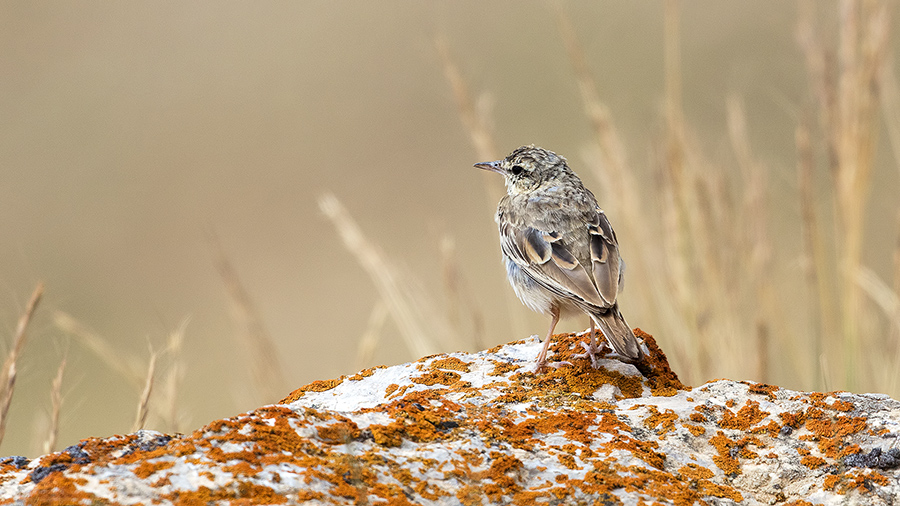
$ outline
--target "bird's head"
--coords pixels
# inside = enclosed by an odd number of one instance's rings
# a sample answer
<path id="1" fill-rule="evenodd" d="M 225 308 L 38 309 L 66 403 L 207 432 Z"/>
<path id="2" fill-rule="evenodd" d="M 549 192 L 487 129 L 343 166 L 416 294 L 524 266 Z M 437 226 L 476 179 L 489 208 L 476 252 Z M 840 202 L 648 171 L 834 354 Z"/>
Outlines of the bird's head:
<path id="1" fill-rule="evenodd" d="M 511 195 L 528 193 L 538 188 L 543 184 L 558 177 L 562 171 L 566 170 L 566 160 L 555 153 L 532 145 L 520 147 L 503 159 L 491 162 L 476 163 L 475 167 L 499 173 L 505 177 L 507 192 Z"/>

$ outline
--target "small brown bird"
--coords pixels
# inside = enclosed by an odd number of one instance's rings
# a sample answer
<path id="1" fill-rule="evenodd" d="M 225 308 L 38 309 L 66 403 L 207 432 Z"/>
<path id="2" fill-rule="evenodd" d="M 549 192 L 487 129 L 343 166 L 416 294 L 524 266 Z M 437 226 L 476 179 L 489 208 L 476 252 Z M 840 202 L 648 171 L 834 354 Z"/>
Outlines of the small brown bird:
<path id="1" fill-rule="evenodd" d="M 618 309 L 616 297 L 622 286 L 624 265 L 620 257 L 615 233 L 595 197 L 568 166 L 564 158 L 552 152 L 532 145 L 520 147 L 502 160 L 475 164 L 475 167 L 499 173 L 505 177 L 507 193 L 500 201 L 496 218 L 499 227 L 501 247 L 508 279 L 519 299 L 531 309 L 551 316 L 551 324 L 542 349 L 537 358 L 536 371 L 547 365 L 546 357 L 552 335 L 562 313 L 583 312 L 591 317 L 591 345 L 584 345 L 588 356 L 596 368 L 596 354 L 600 349 L 594 337 L 594 323 L 598 325 L 614 351 L 628 359 L 636 361 L 644 357 L 640 344 Z"/>

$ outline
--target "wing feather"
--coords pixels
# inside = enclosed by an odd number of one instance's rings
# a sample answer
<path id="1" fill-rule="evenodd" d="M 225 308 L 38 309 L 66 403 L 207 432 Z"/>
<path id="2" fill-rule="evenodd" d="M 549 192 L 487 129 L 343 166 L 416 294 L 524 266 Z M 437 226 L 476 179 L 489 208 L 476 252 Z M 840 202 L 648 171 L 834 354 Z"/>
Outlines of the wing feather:
<path id="1" fill-rule="evenodd" d="M 518 227 L 507 221 L 500 220 L 501 247 L 504 253 L 540 284 L 553 292 L 565 297 L 576 297 L 590 305 L 603 308 L 610 307 L 614 304 L 617 292 L 618 270 L 619 261 L 615 239 L 608 234 L 602 234 L 605 217 L 598 218 L 600 226 L 592 224 L 583 232 L 591 235 L 590 256 L 585 251 L 585 260 L 590 259 L 592 266 L 588 269 L 561 239 L 561 235 L 556 231 L 546 231 L 531 227 Z"/>
<path id="2" fill-rule="evenodd" d="M 611 305 L 616 301 L 619 288 L 621 264 L 615 234 L 604 213 L 599 210 L 597 223 L 589 228 L 591 236 L 590 246 L 591 250 L 592 272 L 600 295 Z"/>
<path id="3" fill-rule="evenodd" d="M 530 262 L 540 264 L 547 262 L 551 257 L 551 245 L 540 231 L 530 228 L 525 230 L 524 237 L 524 247 L 526 255 Z"/>

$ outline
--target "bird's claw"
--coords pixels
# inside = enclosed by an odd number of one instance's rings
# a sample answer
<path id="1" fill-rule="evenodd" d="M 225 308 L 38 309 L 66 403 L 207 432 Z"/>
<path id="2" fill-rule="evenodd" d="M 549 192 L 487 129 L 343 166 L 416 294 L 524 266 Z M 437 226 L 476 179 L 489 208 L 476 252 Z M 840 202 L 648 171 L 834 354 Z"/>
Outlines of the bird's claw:
<path id="1" fill-rule="evenodd" d="M 543 367 L 549 367 L 554 369 L 558 369 L 569 366 L 574 366 L 571 362 L 566 361 L 550 362 L 544 361 L 546 362 L 536 364 L 534 372 L 536 373 L 540 372 Z"/>
<path id="2" fill-rule="evenodd" d="M 598 355 L 599 355 L 603 348 L 602 346 L 595 346 L 591 343 L 581 342 L 580 344 L 585 349 L 585 353 L 575 355 L 575 358 L 589 358 L 594 369 L 600 368 Z"/>

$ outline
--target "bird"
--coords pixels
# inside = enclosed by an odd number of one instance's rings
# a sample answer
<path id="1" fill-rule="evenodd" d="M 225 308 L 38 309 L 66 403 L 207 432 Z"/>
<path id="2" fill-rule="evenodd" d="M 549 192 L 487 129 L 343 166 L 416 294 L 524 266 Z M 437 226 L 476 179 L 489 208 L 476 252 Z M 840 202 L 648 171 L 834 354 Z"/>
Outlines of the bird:
<path id="1" fill-rule="evenodd" d="M 498 173 L 505 177 L 506 193 L 500 201 L 495 218 L 499 228 L 501 251 L 508 279 L 517 296 L 529 309 L 551 316 L 551 323 L 535 366 L 536 373 L 546 366 L 557 367 L 568 363 L 548 363 L 547 354 L 554 330 L 561 315 L 586 313 L 591 319 L 591 342 L 582 344 L 593 366 L 598 368 L 597 355 L 601 349 L 595 338 L 595 324 L 599 327 L 613 350 L 628 361 L 639 362 L 644 356 L 640 343 L 620 312 L 617 297 L 623 286 L 624 267 L 615 232 L 592 192 L 588 190 L 563 157 L 551 151 L 532 145 L 520 147 L 501 160 L 473 164 L 474 167 Z"/>

